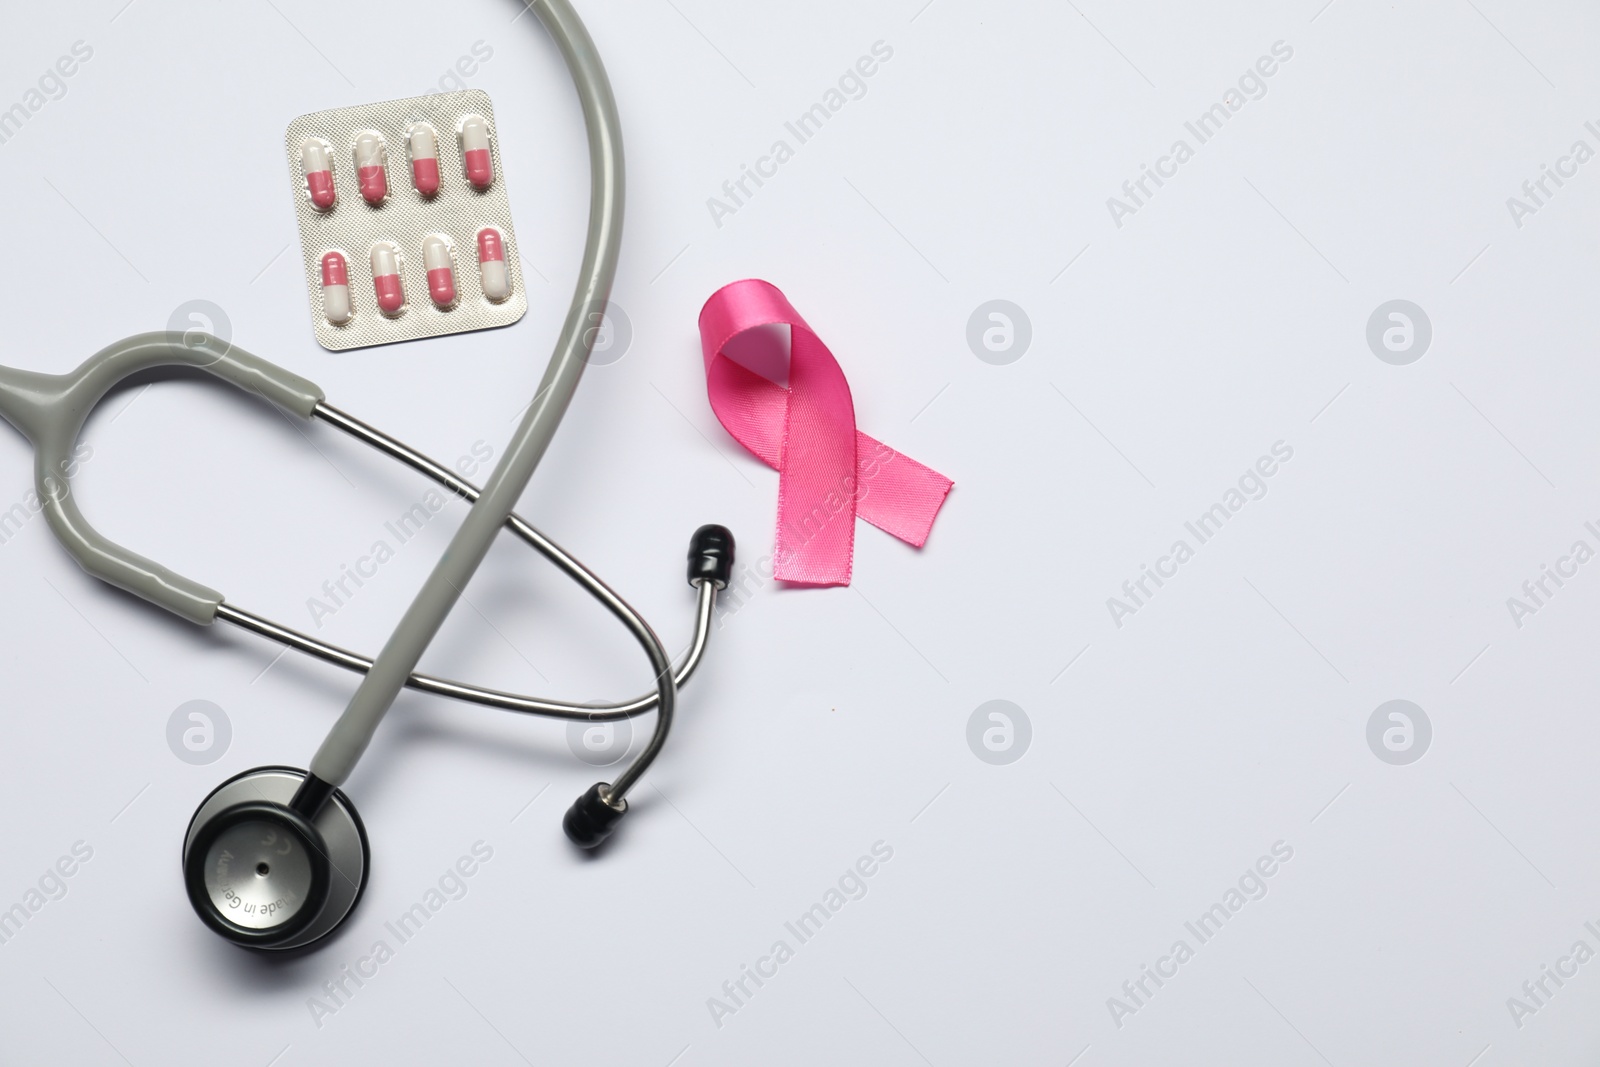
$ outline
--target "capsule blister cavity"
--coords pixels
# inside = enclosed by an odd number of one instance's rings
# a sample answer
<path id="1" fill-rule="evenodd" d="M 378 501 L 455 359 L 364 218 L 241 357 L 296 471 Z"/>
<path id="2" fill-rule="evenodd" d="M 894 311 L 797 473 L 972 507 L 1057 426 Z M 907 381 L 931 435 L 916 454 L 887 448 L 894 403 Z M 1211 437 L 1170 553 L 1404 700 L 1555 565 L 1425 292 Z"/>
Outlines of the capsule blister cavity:
<path id="1" fill-rule="evenodd" d="M 501 232 L 491 226 L 480 229 L 477 235 L 481 284 L 485 295 L 491 302 L 500 303 L 510 296 L 511 288 L 504 241 Z"/>
<path id="2" fill-rule="evenodd" d="M 370 255 L 370 263 L 378 307 L 383 314 L 395 318 L 404 312 L 406 304 L 402 274 L 403 268 L 403 256 L 395 242 L 381 241 L 373 245 Z"/>
<path id="3" fill-rule="evenodd" d="M 324 315 L 331 324 L 338 326 L 348 323 L 353 318 L 353 309 L 349 285 L 347 260 L 343 254 L 336 250 L 330 250 L 323 255 L 320 262 L 322 285 Z"/>
<path id="4" fill-rule="evenodd" d="M 386 169 L 387 157 L 387 146 L 382 135 L 374 131 L 363 131 L 356 136 L 353 148 L 353 154 L 360 194 L 367 203 L 374 206 L 380 206 L 387 196 L 388 190 Z"/>
<path id="5" fill-rule="evenodd" d="M 309 138 L 301 145 L 301 161 L 307 194 L 312 205 L 319 211 L 326 212 L 335 207 L 336 193 L 332 168 L 333 150 L 329 143 L 319 138 Z"/>
<path id="6" fill-rule="evenodd" d="M 430 299 L 438 309 L 447 310 L 456 304 L 457 295 L 454 252 L 449 239 L 443 235 L 433 234 L 424 238 L 422 245 L 423 262 L 427 277 Z"/>
<path id="7" fill-rule="evenodd" d="M 411 161 L 413 185 L 419 194 L 427 199 L 436 195 L 440 186 L 440 175 L 437 132 L 431 124 L 426 122 L 417 122 L 410 127 L 407 137 Z"/>
<path id="8" fill-rule="evenodd" d="M 487 190 L 493 184 L 494 176 L 493 162 L 490 147 L 490 135 L 488 122 L 481 115 L 471 114 L 463 119 L 460 128 L 460 137 L 465 175 L 470 184 L 479 191 Z"/>

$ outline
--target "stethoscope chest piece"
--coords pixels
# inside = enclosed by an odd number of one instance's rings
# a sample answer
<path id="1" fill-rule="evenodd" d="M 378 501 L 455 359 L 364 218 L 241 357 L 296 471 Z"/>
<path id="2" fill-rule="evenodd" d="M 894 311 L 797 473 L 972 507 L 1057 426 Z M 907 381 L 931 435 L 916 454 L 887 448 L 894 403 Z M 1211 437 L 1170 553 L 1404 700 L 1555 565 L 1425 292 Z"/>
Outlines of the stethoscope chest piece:
<path id="1" fill-rule="evenodd" d="M 285 950 L 306 946 L 329 934 L 352 912 L 364 889 L 370 868 L 366 833 L 357 813 L 343 793 L 335 789 L 310 820 L 290 805 L 307 776 L 304 771 L 283 767 L 265 767 L 244 772 L 219 786 L 199 806 L 186 833 L 183 854 L 184 878 L 190 902 L 204 923 L 236 945 L 265 950 Z"/>

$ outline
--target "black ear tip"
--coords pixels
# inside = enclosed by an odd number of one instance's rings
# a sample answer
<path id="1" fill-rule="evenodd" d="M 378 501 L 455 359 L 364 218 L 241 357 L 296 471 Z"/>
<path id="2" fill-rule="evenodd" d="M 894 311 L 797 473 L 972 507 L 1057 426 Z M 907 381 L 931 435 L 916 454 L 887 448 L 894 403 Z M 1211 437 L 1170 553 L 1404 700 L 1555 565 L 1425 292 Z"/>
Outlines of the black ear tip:
<path id="1" fill-rule="evenodd" d="M 697 529 L 692 537 L 688 555 L 688 580 L 692 586 L 704 581 L 712 581 L 719 590 L 725 588 L 731 576 L 735 555 L 735 538 L 727 527 L 715 524 L 708 524 Z"/>
<path id="2" fill-rule="evenodd" d="M 564 832 L 573 843 L 584 849 L 594 849 L 609 837 L 627 810 L 626 801 L 621 801 L 615 806 L 605 797 L 606 783 L 597 783 L 575 801 L 564 816 L 563 823 Z"/>

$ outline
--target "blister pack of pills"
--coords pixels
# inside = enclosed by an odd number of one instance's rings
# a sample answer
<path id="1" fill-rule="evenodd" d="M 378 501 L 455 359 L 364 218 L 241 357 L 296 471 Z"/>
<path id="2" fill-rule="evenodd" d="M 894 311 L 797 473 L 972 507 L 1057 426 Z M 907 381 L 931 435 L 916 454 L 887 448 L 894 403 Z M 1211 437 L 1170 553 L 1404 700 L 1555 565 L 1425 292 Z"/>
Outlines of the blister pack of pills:
<path id="1" fill-rule="evenodd" d="M 314 331 L 324 349 L 342 350 L 508 325 L 521 319 L 527 306 L 490 100 L 486 92 L 469 90 L 329 110 L 301 116 L 289 124 L 285 140 Z"/>

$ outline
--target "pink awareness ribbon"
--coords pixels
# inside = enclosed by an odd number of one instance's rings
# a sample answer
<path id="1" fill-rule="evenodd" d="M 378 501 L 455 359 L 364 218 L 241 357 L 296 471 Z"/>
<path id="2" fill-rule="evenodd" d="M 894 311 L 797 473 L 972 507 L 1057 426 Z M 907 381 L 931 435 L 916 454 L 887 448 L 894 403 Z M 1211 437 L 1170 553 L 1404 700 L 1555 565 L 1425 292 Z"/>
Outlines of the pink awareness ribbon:
<path id="1" fill-rule="evenodd" d="M 728 284 L 708 298 L 699 319 L 710 406 L 721 423 L 742 446 L 780 473 L 774 575 L 780 581 L 813 586 L 849 585 L 851 577 L 856 517 L 918 548 L 925 543 L 934 520 L 953 484 L 951 480 L 857 430 L 851 390 L 834 355 L 776 287 L 762 280 L 750 279 Z M 771 324 L 791 327 L 789 386 L 785 388 L 727 358 L 722 350 L 741 333 Z"/>

